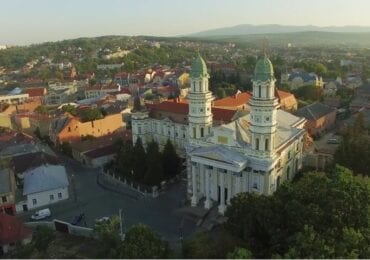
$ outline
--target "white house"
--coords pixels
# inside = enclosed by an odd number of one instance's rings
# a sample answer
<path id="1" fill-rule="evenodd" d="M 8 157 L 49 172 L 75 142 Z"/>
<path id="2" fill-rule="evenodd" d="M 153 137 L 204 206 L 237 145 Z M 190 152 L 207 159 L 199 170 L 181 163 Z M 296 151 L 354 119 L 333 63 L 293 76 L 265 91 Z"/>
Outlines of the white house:
<path id="1" fill-rule="evenodd" d="M 42 166 L 35 168 L 25 172 L 24 176 L 24 180 L 23 195 L 27 197 L 26 201 L 27 209 L 32 209 L 44 206 L 55 203 L 62 200 L 68 199 L 69 196 L 68 189 L 69 184 L 66 171 L 64 166 L 56 165 L 42 165 Z"/>

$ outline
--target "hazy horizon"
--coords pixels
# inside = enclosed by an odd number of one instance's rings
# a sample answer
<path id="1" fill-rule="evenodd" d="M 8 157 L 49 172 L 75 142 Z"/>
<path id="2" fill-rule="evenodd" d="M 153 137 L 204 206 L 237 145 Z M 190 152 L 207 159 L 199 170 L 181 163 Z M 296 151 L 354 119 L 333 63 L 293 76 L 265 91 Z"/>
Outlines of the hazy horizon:
<path id="1" fill-rule="evenodd" d="M 249 1 L 237 0 L 204 0 L 200 1 L 194 0 L 183 1 L 179 0 L 147 0 L 112 0 L 108 1 L 98 0 L 57 0 L 53 1 L 41 0 L 3 0 L 0 12 L 0 45 L 20 45 L 84 37 L 91 37 L 109 35 L 123 35 L 134 36 L 139 35 L 162 36 L 176 36 L 196 33 L 201 31 L 247 24 L 258 25 L 275 24 L 291 26 L 302 26 L 311 25 L 323 27 L 330 26 L 370 26 L 370 16 L 366 13 L 370 8 L 370 1 L 362 0 L 347 1 L 341 0 L 329 0 L 325 1 L 315 0 L 277 0 L 273 1 L 263 0 L 253 0 Z"/>

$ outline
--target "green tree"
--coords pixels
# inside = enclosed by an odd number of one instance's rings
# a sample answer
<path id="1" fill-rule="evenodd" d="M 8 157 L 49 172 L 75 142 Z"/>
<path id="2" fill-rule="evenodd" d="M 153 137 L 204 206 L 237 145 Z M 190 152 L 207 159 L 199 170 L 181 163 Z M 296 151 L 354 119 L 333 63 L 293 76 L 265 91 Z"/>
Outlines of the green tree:
<path id="1" fill-rule="evenodd" d="M 120 234 L 120 220 L 118 216 L 114 215 L 107 221 L 100 222 L 95 224 L 93 232 L 94 232 L 94 235 L 99 242 L 100 246 L 100 252 L 98 257 L 105 258 L 119 258 L 122 248 L 122 240 Z"/>
<path id="2" fill-rule="evenodd" d="M 146 153 L 142 144 L 142 142 L 141 137 L 137 138 L 136 142 L 133 148 L 132 155 L 132 159 L 134 179 L 138 181 L 142 181 L 145 175 L 147 167 L 146 157 Z"/>
<path id="3" fill-rule="evenodd" d="M 77 110 L 75 106 L 68 104 L 66 106 L 65 104 L 62 108 L 62 111 L 65 112 L 67 112 L 71 114 L 72 115 L 76 116 L 77 114 Z"/>
<path id="4" fill-rule="evenodd" d="M 148 144 L 147 151 L 147 170 L 144 178 L 144 182 L 149 185 L 153 186 L 155 185 L 159 186 L 160 182 L 164 180 L 164 174 L 162 165 L 161 160 L 161 155 L 159 151 L 158 143 L 157 143 L 153 141 Z"/>
<path id="5" fill-rule="evenodd" d="M 130 228 L 126 235 L 125 234 L 125 239 L 120 257 L 122 258 L 137 259 L 146 259 L 150 258 L 152 259 L 165 258 L 169 258 L 169 248 L 167 242 L 164 241 L 155 233 L 149 227 L 142 224 L 138 224 Z"/>
<path id="6" fill-rule="evenodd" d="M 335 162 L 350 168 L 357 174 L 370 175 L 370 139 L 365 123 L 362 113 L 359 113 L 355 120 L 354 124 L 349 126 L 343 131 L 341 141 L 335 153 L 334 158 Z"/>
<path id="7" fill-rule="evenodd" d="M 294 183 L 285 183 L 271 196 L 259 196 L 252 194 L 240 194 L 231 200 L 231 204 L 226 213 L 228 220 L 226 226 L 231 233 L 245 241 L 246 245 L 256 257 L 276 257 L 281 256 L 293 258 L 368 258 L 370 254 L 366 241 L 370 240 L 370 187 L 369 182 L 366 178 L 353 176 L 352 171 L 337 165 L 333 170 L 327 173 L 308 173 Z"/>
<path id="8" fill-rule="evenodd" d="M 79 116 L 80 116 L 82 121 L 92 121 L 104 118 L 104 117 L 100 109 L 98 108 L 91 108 L 84 110 L 80 111 Z"/>
<path id="9" fill-rule="evenodd" d="M 220 87 L 216 89 L 216 93 L 215 91 L 217 97 L 221 99 L 225 97 L 226 97 L 226 93 L 224 89 Z"/>
<path id="10" fill-rule="evenodd" d="M 249 259 L 253 258 L 252 253 L 247 249 L 239 247 L 236 247 L 233 251 L 227 254 L 227 259 Z"/>
<path id="11" fill-rule="evenodd" d="M 49 244 L 54 240 L 55 236 L 55 231 L 48 227 L 42 226 L 38 226 L 35 230 L 32 237 L 32 242 L 34 245 L 34 246 L 38 251 L 43 252 L 47 249 Z"/>
<path id="12" fill-rule="evenodd" d="M 60 146 L 61 151 L 65 154 L 71 157 L 72 157 L 72 148 L 70 143 L 68 142 L 63 142 Z"/>
<path id="13" fill-rule="evenodd" d="M 179 156 L 177 154 L 175 148 L 170 140 L 168 139 L 163 150 L 162 157 L 162 162 L 164 174 L 166 178 L 171 178 L 175 176 L 181 172 L 181 160 Z"/>
<path id="14" fill-rule="evenodd" d="M 41 114 L 48 114 L 49 112 L 48 108 L 45 106 L 41 105 L 39 106 L 34 110 L 37 112 Z"/>

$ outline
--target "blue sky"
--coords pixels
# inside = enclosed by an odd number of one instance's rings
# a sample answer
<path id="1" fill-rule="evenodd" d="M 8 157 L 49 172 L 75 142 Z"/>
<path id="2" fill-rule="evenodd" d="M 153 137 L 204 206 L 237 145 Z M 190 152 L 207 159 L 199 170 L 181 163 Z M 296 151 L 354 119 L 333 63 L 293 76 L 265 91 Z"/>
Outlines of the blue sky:
<path id="1" fill-rule="evenodd" d="M 25 44 L 74 38 L 86 36 L 114 35 L 149 35 L 166 36 L 181 35 L 216 28 L 241 24 L 253 24 L 316 25 L 321 26 L 340 25 L 357 25 L 370 26 L 370 1 L 366 0 L 0 0 L 0 44 Z"/>

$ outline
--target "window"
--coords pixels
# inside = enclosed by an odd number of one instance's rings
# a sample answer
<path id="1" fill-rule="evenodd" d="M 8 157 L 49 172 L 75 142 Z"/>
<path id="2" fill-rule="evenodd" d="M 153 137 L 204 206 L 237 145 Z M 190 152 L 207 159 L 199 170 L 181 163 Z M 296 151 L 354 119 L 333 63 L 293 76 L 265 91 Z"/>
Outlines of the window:
<path id="1" fill-rule="evenodd" d="M 200 108 L 200 112 L 203 112 L 203 108 Z"/>
<path id="2" fill-rule="evenodd" d="M 258 191 L 258 186 L 257 182 L 254 182 L 253 187 L 253 189 L 257 189 Z"/>
<path id="3" fill-rule="evenodd" d="M 261 98 L 261 86 L 259 86 L 258 89 L 258 97 Z"/>
<path id="4" fill-rule="evenodd" d="M 37 200 L 36 199 L 32 199 L 33 206 L 34 205 L 38 204 L 37 203 Z"/>
<path id="5" fill-rule="evenodd" d="M 266 121 L 268 122 L 270 118 L 268 117 L 266 117 Z"/>
<path id="6" fill-rule="evenodd" d="M 196 129 L 197 128 L 193 127 L 193 138 L 196 138 Z"/>
<path id="7" fill-rule="evenodd" d="M 60 191 L 58 194 L 58 198 L 61 199 L 62 197 L 62 193 Z"/>
<path id="8" fill-rule="evenodd" d="M 138 133 L 141 134 L 141 126 L 138 126 Z"/>
<path id="9" fill-rule="evenodd" d="M 5 203 L 7 202 L 7 197 L 6 196 L 2 196 L 2 202 Z"/>
<path id="10" fill-rule="evenodd" d="M 53 201 L 54 200 L 54 196 L 55 195 L 51 194 L 50 194 L 49 198 L 50 196 L 50 201 Z"/>
<path id="11" fill-rule="evenodd" d="M 255 149 L 258 150 L 259 150 L 259 138 L 256 138 L 255 143 Z"/>
<path id="12" fill-rule="evenodd" d="M 68 132 L 71 132 L 71 127 L 68 127 Z"/>
<path id="13" fill-rule="evenodd" d="M 196 90 L 195 86 L 195 82 L 193 82 L 193 89 L 194 93 Z"/>
<path id="14" fill-rule="evenodd" d="M 204 128 L 203 127 L 199 130 L 201 130 L 201 137 L 204 137 Z"/>
<path id="15" fill-rule="evenodd" d="M 269 140 L 267 139 L 265 139 L 265 151 L 268 151 L 269 149 Z"/>

